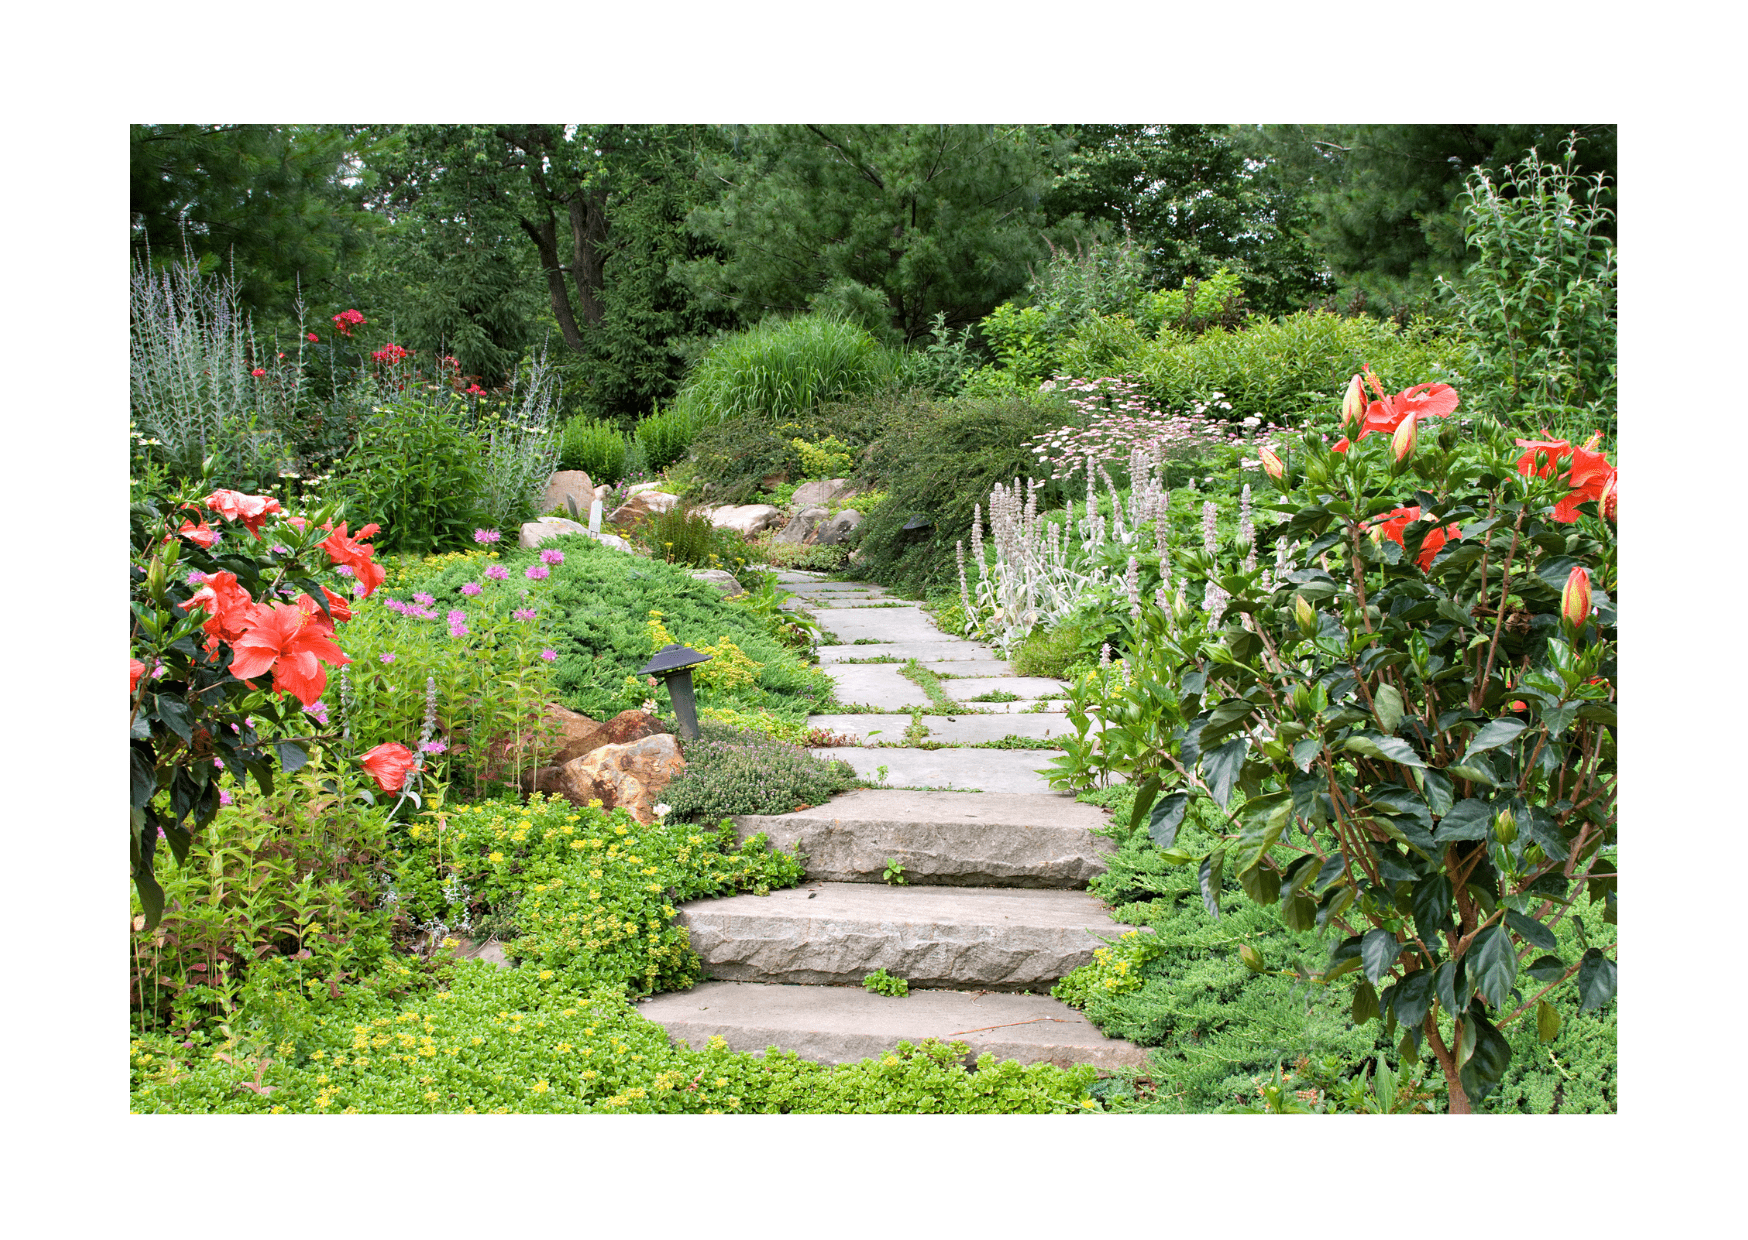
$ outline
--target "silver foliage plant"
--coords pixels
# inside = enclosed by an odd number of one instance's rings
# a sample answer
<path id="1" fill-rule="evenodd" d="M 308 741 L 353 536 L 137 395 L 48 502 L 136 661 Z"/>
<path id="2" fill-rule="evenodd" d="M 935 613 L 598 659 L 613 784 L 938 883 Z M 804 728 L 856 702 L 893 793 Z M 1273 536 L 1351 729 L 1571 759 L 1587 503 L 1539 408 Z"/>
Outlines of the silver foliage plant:
<path id="1" fill-rule="evenodd" d="M 549 475 L 557 468 L 560 446 L 555 414 L 563 386 L 543 349 L 517 368 L 508 405 L 502 412 L 482 417 L 475 429 L 484 450 L 481 509 L 494 529 L 514 525 L 535 511 Z"/>

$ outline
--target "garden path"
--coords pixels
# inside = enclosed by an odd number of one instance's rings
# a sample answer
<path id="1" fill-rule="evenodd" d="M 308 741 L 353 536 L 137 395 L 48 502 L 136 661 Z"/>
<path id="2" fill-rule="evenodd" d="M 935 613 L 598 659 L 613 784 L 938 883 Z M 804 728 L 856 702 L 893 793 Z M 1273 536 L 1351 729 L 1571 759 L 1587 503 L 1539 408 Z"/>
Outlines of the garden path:
<path id="1" fill-rule="evenodd" d="M 801 852 L 808 872 L 801 888 L 688 902 L 679 913 L 712 981 L 643 1001 L 643 1014 L 695 1048 L 720 1035 L 735 1050 L 759 1052 L 773 1046 L 828 1063 L 882 1055 L 901 1041 L 958 1040 L 999 1060 L 1145 1066 L 1145 1050 L 1103 1035 L 1081 1013 L 1047 996 L 1052 983 L 1089 961 L 1100 943 L 1126 931 L 1085 888 L 1112 843 L 1092 834 L 1106 813 L 1052 790 L 1038 771 L 1050 751 L 975 746 L 1051 739 L 1067 730 L 1059 681 L 1018 677 L 989 647 L 941 633 L 918 606 L 893 599 L 882 588 L 791 571 L 778 579 L 838 642 L 818 648 L 820 661 L 836 682 L 838 700 L 868 710 L 812 716 L 810 725 L 859 743 L 813 750 L 820 757 L 841 758 L 882 786 L 848 792 L 817 808 L 736 818 L 741 835 L 764 831 L 776 847 Z M 911 982 L 912 994 L 898 998 L 869 993 L 859 983 L 876 968 Z M 938 677 L 933 695 L 898 672 L 911 658 Z M 884 881 L 892 865 L 902 867 L 902 884 Z"/>

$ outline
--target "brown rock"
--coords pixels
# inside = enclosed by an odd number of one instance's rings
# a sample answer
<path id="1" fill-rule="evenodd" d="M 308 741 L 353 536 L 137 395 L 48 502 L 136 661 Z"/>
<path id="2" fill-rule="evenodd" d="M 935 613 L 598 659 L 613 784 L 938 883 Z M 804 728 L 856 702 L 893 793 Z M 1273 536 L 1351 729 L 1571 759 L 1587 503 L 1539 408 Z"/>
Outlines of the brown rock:
<path id="1" fill-rule="evenodd" d="M 606 521 L 622 528 L 647 520 L 653 515 L 669 511 L 680 503 L 677 496 L 657 491 L 645 491 L 633 496 L 607 516 Z"/>
<path id="2" fill-rule="evenodd" d="M 557 773 L 562 766 L 605 745 L 626 743 L 664 732 L 659 719 L 640 710 L 627 710 L 604 722 L 599 722 L 584 714 L 571 711 L 557 704 L 549 703 L 543 709 L 543 716 L 555 726 L 559 737 L 560 747 L 548 764 L 522 774 L 521 785 L 524 792 L 558 793 L 562 791 Z M 501 742 L 506 760 L 511 757 L 508 746 Z M 494 746 L 494 761 L 498 758 L 498 746 Z"/>
<path id="3" fill-rule="evenodd" d="M 598 799 L 605 808 L 624 807 L 642 824 L 654 822 L 653 808 L 665 788 L 686 766 L 675 737 L 665 734 L 647 736 L 626 744 L 608 744 L 557 767 L 557 790 L 576 805 L 585 806 Z"/>
<path id="4" fill-rule="evenodd" d="M 539 503 L 538 511 L 543 514 L 562 509 L 570 513 L 572 518 L 583 521 L 588 519 L 589 508 L 595 497 L 595 484 L 586 472 L 579 470 L 562 470 L 550 475 Z M 567 504 L 567 496 L 575 503 L 574 510 Z"/>
<path id="5" fill-rule="evenodd" d="M 827 508 L 815 506 L 803 509 L 792 518 L 782 531 L 773 536 L 772 542 L 795 544 L 799 545 L 807 542 L 816 529 L 829 515 Z"/>
<path id="6" fill-rule="evenodd" d="M 760 482 L 761 488 L 768 491 L 789 481 L 789 476 L 787 468 L 764 476 Z"/>
<path id="7" fill-rule="evenodd" d="M 847 498 L 856 493 L 848 479 L 816 480 L 801 484 L 794 491 L 791 502 L 798 507 L 808 507 L 827 504 Z"/>

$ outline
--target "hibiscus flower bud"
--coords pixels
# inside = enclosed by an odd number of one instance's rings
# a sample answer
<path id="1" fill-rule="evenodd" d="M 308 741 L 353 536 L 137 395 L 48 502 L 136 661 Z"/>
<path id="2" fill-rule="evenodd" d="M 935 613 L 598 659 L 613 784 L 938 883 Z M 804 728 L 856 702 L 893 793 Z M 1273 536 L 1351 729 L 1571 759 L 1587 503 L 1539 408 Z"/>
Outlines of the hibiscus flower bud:
<path id="1" fill-rule="evenodd" d="M 1588 618 L 1591 610 L 1591 595 L 1590 576 L 1588 570 L 1581 566 L 1576 566 L 1571 570 L 1562 592 L 1561 603 L 1561 612 L 1566 622 L 1576 629 L 1582 627 Z"/>
<path id="2" fill-rule="evenodd" d="M 1361 376 L 1356 374 L 1352 378 L 1344 396 L 1342 408 L 1342 425 L 1344 430 L 1349 430 L 1363 419 L 1367 406 L 1367 402 Z"/>
<path id="3" fill-rule="evenodd" d="M 1259 456 L 1264 472 L 1273 480 L 1279 482 L 1285 477 L 1285 467 L 1282 461 L 1275 453 L 1265 446 L 1259 448 Z"/>
<path id="4" fill-rule="evenodd" d="M 1417 444 L 1417 419 L 1410 414 L 1397 428 L 1392 437 L 1391 447 L 1394 460 L 1399 463 L 1403 462 L 1413 455 Z"/>
<path id="5" fill-rule="evenodd" d="M 1517 837 L 1518 832 L 1514 814 L 1508 806 L 1501 810 L 1496 817 L 1493 826 L 1493 837 L 1499 844 L 1509 846 Z"/>
<path id="6" fill-rule="evenodd" d="M 1302 635 L 1308 638 L 1315 633 L 1317 626 L 1316 614 L 1314 609 L 1303 595 L 1296 595 L 1294 599 L 1294 607 L 1295 621 Z"/>
<path id="7" fill-rule="evenodd" d="M 1259 973 L 1265 971 L 1266 963 L 1261 953 L 1253 945 L 1243 944 L 1240 948 L 1240 958 L 1245 967 L 1251 971 Z"/>

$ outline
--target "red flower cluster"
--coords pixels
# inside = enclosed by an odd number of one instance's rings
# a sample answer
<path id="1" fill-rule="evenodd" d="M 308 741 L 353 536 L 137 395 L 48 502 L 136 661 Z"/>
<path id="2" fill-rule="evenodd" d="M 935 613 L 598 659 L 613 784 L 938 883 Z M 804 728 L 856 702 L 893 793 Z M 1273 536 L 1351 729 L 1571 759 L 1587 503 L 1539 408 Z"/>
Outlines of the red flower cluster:
<path id="1" fill-rule="evenodd" d="M 476 382 L 466 389 L 463 394 L 470 395 L 487 395 L 486 391 Z"/>
<path id="2" fill-rule="evenodd" d="M 1407 524 L 1422 519 L 1420 506 L 1397 507 L 1372 524 L 1371 528 L 1377 528 L 1383 537 L 1404 547 L 1404 530 Z M 1441 529 L 1436 527 L 1426 534 L 1416 563 L 1423 572 L 1427 570 L 1436 555 L 1449 539 L 1461 538 L 1460 526 L 1455 523 Z"/>
<path id="3" fill-rule="evenodd" d="M 329 554 L 334 563 L 348 566 L 363 587 L 361 597 L 368 597 L 386 578 L 386 571 L 373 560 L 374 548 L 361 541 L 380 531 L 380 525 L 370 522 L 352 535 L 348 535 L 346 522 L 342 522 L 336 531 L 327 525 L 322 528 L 332 530 L 330 537 L 318 545 Z"/>
<path id="4" fill-rule="evenodd" d="M 391 342 L 383 348 L 372 353 L 372 360 L 379 364 L 388 365 L 393 365 L 405 359 L 411 355 L 410 351 L 399 345 Z"/>
<path id="5" fill-rule="evenodd" d="M 351 661 L 334 642 L 333 623 L 308 594 L 302 594 L 291 604 L 277 602 L 252 605 L 242 620 L 246 631 L 232 644 L 234 652 L 230 673 L 243 681 L 272 670 L 276 689 L 293 693 L 306 707 L 320 698 L 327 684 L 323 662 L 341 666 Z"/>
<path id="6" fill-rule="evenodd" d="M 1517 473 L 1547 478 L 1556 476 L 1564 462 L 1570 459 L 1568 482 L 1572 490 L 1553 510 L 1553 517 L 1557 522 L 1570 523 L 1578 518 L 1578 504 L 1594 501 L 1603 516 L 1612 521 L 1617 520 L 1618 472 L 1602 454 L 1593 450 L 1601 438 L 1598 434 L 1582 447 L 1575 447 L 1565 440 L 1550 441 L 1514 440 L 1517 446 L 1527 449 L 1516 463 Z"/>
<path id="7" fill-rule="evenodd" d="M 215 491 L 203 501 L 208 508 L 218 512 L 227 519 L 240 521 L 258 541 L 259 530 L 268 515 L 277 514 L 283 511 L 277 499 L 269 497 L 249 496 L 230 490 L 219 489 Z"/>
<path id="8" fill-rule="evenodd" d="M 265 369 L 261 368 L 256 368 L 251 371 L 251 377 L 259 378 L 264 377 L 267 373 Z"/>
<path id="9" fill-rule="evenodd" d="M 308 342 L 313 343 L 319 342 L 319 338 L 315 332 L 310 332 L 307 336 Z"/>
<path id="10" fill-rule="evenodd" d="M 417 760 L 411 751 L 401 744 L 391 742 L 379 745 L 360 757 L 360 763 L 376 782 L 381 790 L 387 793 L 398 792 L 404 785 L 407 775 L 416 764 Z"/>
<path id="11" fill-rule="evenodd" d="M 355 309 L 348 309 L 334 316 L 332 320 L 343 335 L 350 337 L 352 327 L 364 324 L 366 320 L 362 314 Z"/>
<path id="12" fill-rule="evenodd" d="M 1344 407 L 1344 426 L 1357 420 L 1358 428 L 1354 443 L 1376 433 L 1394 433 L 1406 418 L 1444 417 L 1456 410 L 1460 397 L 1449 384 L 1431 383 L 1418 385 L 1387 397 L 1368 366 L 1363 368 L 1364 378 L 1379 398 L 1360 411 L 1364 393 L 1359 388 L 1360 376 L 1355 376 L 1350 385 Z M 1332 446 L 1334 451 L 1345 452 L 1351 442 L 1345 437 Z"/>

